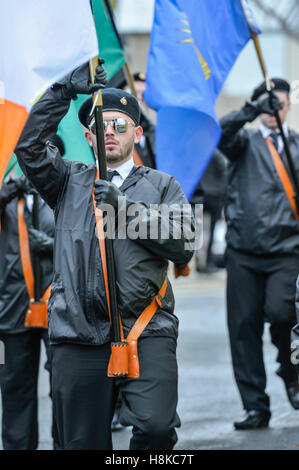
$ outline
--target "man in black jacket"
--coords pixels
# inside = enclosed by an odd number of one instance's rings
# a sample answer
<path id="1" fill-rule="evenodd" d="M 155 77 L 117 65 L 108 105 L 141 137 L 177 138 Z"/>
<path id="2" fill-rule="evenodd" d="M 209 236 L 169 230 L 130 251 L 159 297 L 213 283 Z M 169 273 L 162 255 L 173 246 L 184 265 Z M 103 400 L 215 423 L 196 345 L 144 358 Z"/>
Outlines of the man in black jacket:
<path id="1" fill-rule="evenodd" d="M 226 208 L 227 232 L 227 296 L 228 324 L 234 373 L 246 414 L 245 420 L 234 423 L 236 429 L 267 427 L 270 417 L 270 409 L 269 396 L 265 393 L 266 377 L 263 360 L 262 341 L 264 321 L 269 322 L 272 342 L 278 349 L 278 356 L 277 360 L 280 364 L 277 374 L 283 379 L 290 403 L 295 409 L 299 409 L 299 390 L 294 367 L 290 360 L 290 331 L 295 322 L 294 300 L 299 261 L 299 227 L 285 191 L 275 167 L 265 139 L 270 138 L 277 149 L 289 174 L 289 169 L 283 144 L 273 112 L 278 109 L 287 136 L 296 171 L 299 179 L 299 135 L 287 127 L 285 120 L 290 106 L 289 93 L 289 84 L 283 79 L 273 79 L 276 95 L 271 99 L 266 91 L 265 82 L 255 89 L 251 98 L 241 109 L 228 115 L 221 120 L 222 130 L 222 138 L 219 147 L 230 161 L 228 168 L 228 198 Z M 260 126 L 258 130 L 249 130 L 242 127 L 260 116 Z"/>
<path id="2" fill-rule="evenodd" d="M 33 188 L 25 177 L 20 177 L 3 184 L 0 191 L 0 215 L 1 221 L 0 244 L 0 339 L 5 345 L 5 364 L 0 367 L 0 383 L 2 399 L 2 441 L 4 450 L 36 450 L 38 443 L 38 413 L 37 390 L 41 340 L 45 344 L 47 355 L 46 369 L 50 372 L 51 364 L 47 329 L 35 328 L 25 326 L 25 316 L 28 309 L 29 298 L 20 255 L 20 245 L 23 241 L 18 231 L 18 205 L 20 198 L 25 200 L 24 218 L 29 234 L 29 244 L 32 252 L 39 257 L 41 273 L 41 288 L 44 293 L 51 283 L 53 272 L 52 257 L 53 253 L 54 217 L 49 207 L 41 199 L 39 205 L 40 231 L 32 228 Z"/>
<path id="3" fill-rule="evenodd" d="M 115 379 L 107 377 L 107 367 L 110 355 L 111 332 L 99 244 L 96 234 L 96 223 L 92 200 L 93 187 L 96 204 L 109 204 L 117 213 L 119 197 L 126 196 L 127 209 L 133 208 L 136 201 L 143 207 L 141 222 L 147 231 L 152 223 L 160 226 L 164 221 L 160 206 L 168 207 L 173 204 L 182 207 L 187 201 L 178 183 L 170 176 L 155 170 L 134 165 L 132 158 L 133 146 L 143 133 L 139 123 L 139 107 L 136 99 L 122 90 L 110 89 L 103 90 L 103 114 L 105 129 L 105 143 L 108 167 L 118 174 L 111 173 L 112 182 L 96 179 L 96 166 L 62 160 L 56 147 L 47 142 L 49 133 L 54 132 L 69 107 L 71 98 L 78 93 L 89 94 L 104 86 L 106 80 L 103 68 L 98 67 L 94 85 L 89 82 L 87 66 L 77 69 L 47 91 L 33 108 L 17 146 L 16 153 L 20 164 L 32 182 L 55 212 L 56 228 L 54 259 L 55 271 L 48 308 L 49 322 L 49 334 L 53 356 L 53 401 L 60 447 L 64 449 L 112 449 L 111 426 L 116 388 L 120 387 L 123 399 L 121 414 L 122 424 L 134 426 L 130 449 L 172 449 L 177 439 L 175 428 L 180 422 L 176 412 L 177 398 L 177 376 L 176 345 L 178 321 L 174 313 L 174 300 L 170 283 L 157 311 L 138 340 L 138 350 L 141 374 L 138 379 L 127 378 Z M 118 296 L 118 304 L 125 338 L 139 316 L 157 295 L 166 278 L 168 259 L 183 266 L 192 258 L 192 251 L 186 247 L 186 237 L 175 238 L 174 233 L 181 229 L 181 218 L 169 217 L 169 237 L 145 238 L 138 234 L 113 239 Z M 90 115 L 90 100 L 80 111 L 80 118 L 89 130 L 88 139 L 97 155 L 96 139 L 94 133 L 94 117 Z M 126 229 L 132 219 L 131 215 L 126 222 Z M 116 219 L 119 230 L 120 217 Z"/>

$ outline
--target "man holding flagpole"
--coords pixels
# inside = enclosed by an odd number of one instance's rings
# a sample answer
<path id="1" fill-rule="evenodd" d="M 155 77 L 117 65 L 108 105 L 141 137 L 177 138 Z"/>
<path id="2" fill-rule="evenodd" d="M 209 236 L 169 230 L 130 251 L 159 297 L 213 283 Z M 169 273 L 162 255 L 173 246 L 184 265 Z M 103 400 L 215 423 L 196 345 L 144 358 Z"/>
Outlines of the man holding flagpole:
<path id="1" fill-rule="evenodd" d="M 130 445 L 130 450 L 172 449 L 178 439 L 175 428 L 181 424 L 176 411 L 177 401 L 177 374 L 176 345 L 178 330 L 178 320 L 174 314 L 174 300 L 171 286 L 167 278 L 168 260 L 182 266 L 188 263 L 193 253 L 180 209 L 189 205 L 178 183 L 170 175 L 133 164 L 133 147 L 142 135 L 139 104 L 132 95 L 122 90 L 108 88 L 102 91 L 105 147 L 107 156 L 108 181 L 97 178 L 96 166 L 62 160 L 56 147 L 49 142 L 49 134 L 55 132 L 76 93 L 91 94 L 105 85 L 106 77 L 103 67 L 98 66 L 94 84 L 90 84 L 88 66 L 79 68 L 52 86 L 34 106 L 16 148 L 16 155 L 23 170 L 55 213 L 56 226 L 54 256 L 54 275 L 48 308 L 50 341 L 53 357 L 53 403 L 59 444 L 62 449 L 97 449 L 108 450 L 112 448 L 111 425 L 117 388 L 122 394 L 121 423 L 134 428 Z M 113 240 L 119 310 L 123 335 L 133 354 L 127 358 L 134 371 L 131 375 L 122 367 L 116 379 L 110 371 L 111 329 L 109 314 L 108 293 L 105 289 L 105 260 L 98 228 L 96 207 L 100 205 L 114 211 L 113 219 L 118 231 L 123 220 L 126 232 Z M 95 119 L 90 98 L 80 108 L 79 118 L 86 130 L 86 137 L 98 156 Z M 171 211 L 168 218 L 168 234 L 163 236 L 160 229 L 166 222 L 162 210 L 169 207 L 179 209 L 178 218 Z M 129 228 L 134 221 L 136 202 L 142 215 L 133 231 Z M 125 221 L 119 207 L 119 198 L 124 201 L 128 216 Z M 190 209 L 189 217 L 193 234 L 193 220 Z M 151 227 L 161 227 L 157 232 L 151 232 Z"/>

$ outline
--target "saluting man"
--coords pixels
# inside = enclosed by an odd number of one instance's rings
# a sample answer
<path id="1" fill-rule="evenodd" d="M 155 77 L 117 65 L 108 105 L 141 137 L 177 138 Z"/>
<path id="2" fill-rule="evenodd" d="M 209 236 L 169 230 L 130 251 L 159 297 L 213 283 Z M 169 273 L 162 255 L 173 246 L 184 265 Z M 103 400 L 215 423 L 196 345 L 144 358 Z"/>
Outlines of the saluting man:
<path id="1" fill-rule="evenodd" d="M 227 231 L 227 251 L 226 255 L 227 275 L 227 298 L 228 324 L 234 373 L 246 414 L 245 419 L 234 423 L 236 429 L 253 429 L 268 426 L 271 414 L 269 396 L 265 393 L 266 377 L 263 359 L 263 345 L 262 338 L 265 321 L 269 322 L 272 341 L 278 350 L 277 360 L 280 365 L 276 373 L 283 379 L 288 398 L 293 408 L 299 409 L 299 388 L 294 367 L 290 359 L 290 332 L 295 323 L 295 285 L 299 263 L 299 226 L 293 200 L 286 191 L 281 173 L 277 168 L 277 161 L 281 163 L 287 175 L 290 187 L 294 186 L 283 143 L 274 113 L 278 110 L 289 145 L 296 171 L 296 178 L 299 178 L 299 134 L 288 128 L 286 121 L 287 114 L 290 108 L 289 83 L 281 78 L 272 79 L 274 86 L 274 96 L 270 98 L 264 82 L 254 90 L 251 99 L 239 111 L 233 112 L 222 119 L 222 138 L 219 147 L 228 158 L 230 162 L 228 166 L 228 191 L 226 209 Z M 252 130 L 244 128 L 245 123 L 254 121 L 258 116 L 260 120 L 259 130 Z"/>
<path id="2" fill-rule="evenodd" d="M 135 165 L 132 156 L 134 143 L 138 143 L 143 130 L 139 124 L 140 112 L 137 100 L 127 92 L 115 89 L 106 89 L 102 91 L 105 146 L 108 169 L 112 170 L 109 181 L 96 179 L 96 166 L 62 160 L 56 147 L 47 141 L 49 133 L 55 131 L 77 93 L 91 94 L 105 85 L 106 75 L 102 66 L 98 67 L 93 86 L 89 81 L 88 66 L 77 69 L 47 91 L 33 108 L 16 149 L 16 154 L 20 164 L 36 188 L 55 212 L 56 224 L 54 259 L 55 271 L 48 308 L 49 322 L 49 335 L 53 353 L 53 401 L 60 447 L 64 449 L 112 449 L 111 424 L 117 387 L 121 389 L 123 399 L 121 413 L 121 423 L 134 427 L 129 449 L 172 449 L 177 440 L 175 429 L 180 423 L 176 410 L 177 402 L 177 374 L 176 345 L 179 321 L 174 314 L 174 300 L 171 286 L 166 276 L 168 260 L 183 266 L 192 258 L 192 251 L 186 248 L 184 233 L 181 238 L 174 238 L 174 231 L 182 230 L 181 220 L 169 219 L 169 238 L 144 238 L 140 236 L 121 239 L 116 238 L 113 242 L 118 293 L 118 303 L 125 338 L 146 308 L 155 301 L 155 313 L 138 340 L 138 352 L 140 368 L 140 378 L 107 378 L 107 368 L 111 350 L 111 332 L 99 244 L 96 234 L 96 223 L 92 195 L 93 189 L 96 204 L 109 204 L 118 214 L 118 197 L 126 196 L 127 208 L 134 207 L 135 201 L 143 206 L 142 219 L 147 228 L 154 222 L 161 226 L 162 220 L 159 204 L 183 206 L 187 201 L 178 183 L 170 176 L 152 169 Z M 94 115 L 90 115 L 91 99 L 80 109 L 80 119 L 87 130 L 86 136 L 97 155 Z M 158 205 L 155 209 L 150 204 Z"/>

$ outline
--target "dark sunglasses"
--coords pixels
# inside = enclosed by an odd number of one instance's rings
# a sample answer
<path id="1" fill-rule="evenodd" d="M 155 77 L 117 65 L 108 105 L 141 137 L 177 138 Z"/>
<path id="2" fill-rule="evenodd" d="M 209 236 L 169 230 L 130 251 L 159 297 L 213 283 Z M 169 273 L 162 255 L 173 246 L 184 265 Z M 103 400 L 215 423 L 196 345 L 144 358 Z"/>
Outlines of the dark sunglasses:
<path id="1" fill-rule="evenodd" d="M 110 125 L 116 133 L 123 134 L 121 133 L 126 133 L 128 129 L 128 126 L 131 125 L 135 127 L 134 124 L 133 124 L 129 122 L 125 119 L 120 117 L 107 121 L 103 120 L 104 127 L 104 131 L 105 133 L 109 125 Z M 96 134 L 96 125 L 95 120 L 89 127 L 90 131 L 94 134 Z"/>

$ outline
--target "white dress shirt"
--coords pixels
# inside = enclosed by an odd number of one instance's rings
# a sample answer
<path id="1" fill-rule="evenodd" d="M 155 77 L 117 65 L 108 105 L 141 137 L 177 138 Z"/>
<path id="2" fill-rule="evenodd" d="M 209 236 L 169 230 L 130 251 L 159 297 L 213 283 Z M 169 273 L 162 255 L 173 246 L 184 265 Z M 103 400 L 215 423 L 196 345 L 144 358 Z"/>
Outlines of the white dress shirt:
<path id="1" fill-rule="evenodd" d="M 260 123 L 259 129 L 264 139 L 268 138 L 272 133 L 277 133 L 278 135 L 278 152 L 280 155 L 283 150 L 284 146 L 283 141 L 278 128 L 277 128 L 274 130 L 272 130 L 266 127 L 264 124 Z M 288 129 L 287 124 L 285 121 L 282 125 L 285 136 L 288 137 Z"/>
<path id="2" fill-rule="evenodd" d="M 121 164 L 120 166 L 112 168 L 107 168 L 108 172 L 116 170 L 119 174 L 119 176 L 117 175 L 112 178 L 111 182 L 117 186 L 118 187 L 120 187 L 131 171 L 134 165 L 134 161 L 132 156 L 129 160 Z"/>
<path id="3" fill-rule="evenodd" d="M 33 208 L 34 200 L 34 196 L 31 194 L 27 194 L 25 195 L 26 205 L 27 207 L 30 212 L 32 212 Z"/>

